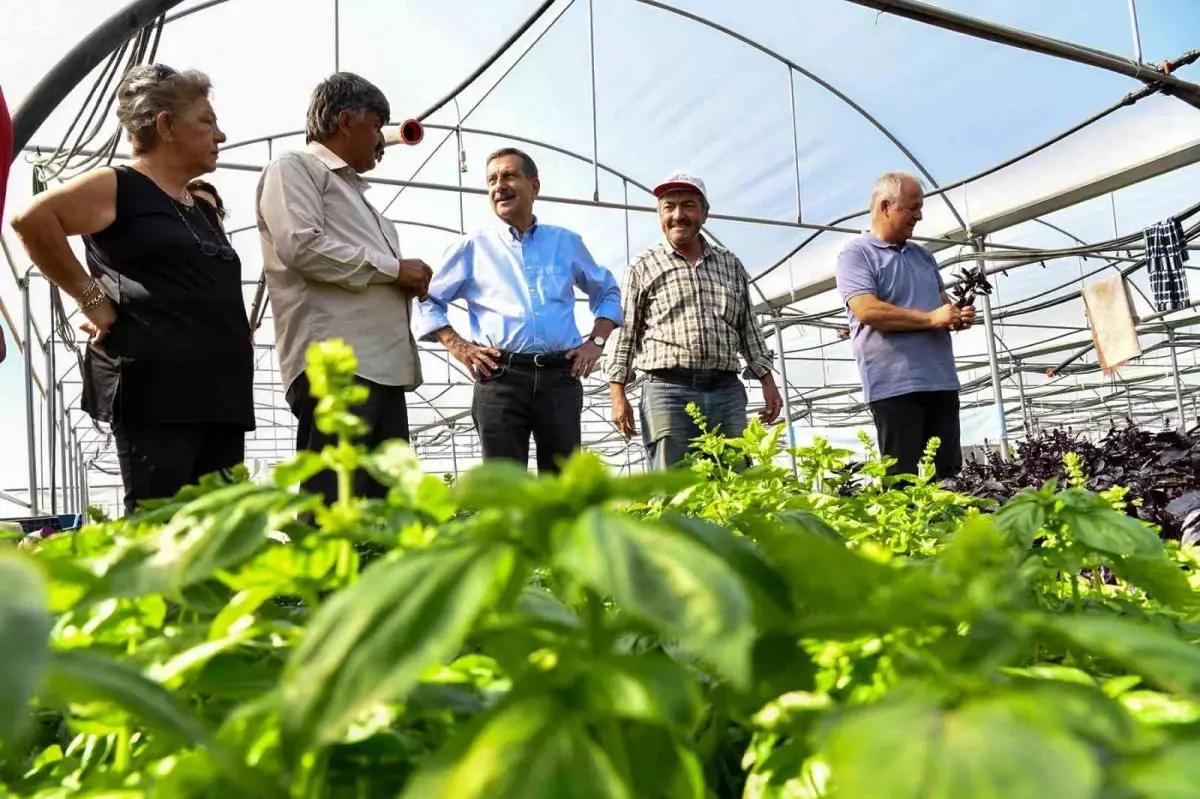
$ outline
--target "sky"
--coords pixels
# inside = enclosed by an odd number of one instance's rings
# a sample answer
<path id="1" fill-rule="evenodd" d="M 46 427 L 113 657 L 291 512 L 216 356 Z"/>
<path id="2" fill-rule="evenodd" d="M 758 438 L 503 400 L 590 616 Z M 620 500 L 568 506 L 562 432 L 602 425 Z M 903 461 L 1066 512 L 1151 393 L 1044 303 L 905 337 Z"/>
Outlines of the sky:
<path id="1" fill-rule="evenodd" d="M 785 222 L 797 219 L 797 163 L 801 217 L 821 223 L 864 208 L 874 178 L 883 170 L 915 167 L 853 107 L 768 54 L 704 25 L 637 0 L 594 2 L 558 0 L 508 54 L 427 121 L 500 134 L 464 133 L 465 174 L 453 139 L 434 154 L 446 132 L 430 129 L 418 147 L 392 147 L 375 176 L 481 188 L 486 154 L 519 136 L 574 151 L 575 158 L 528 144 L 541 169 L 543 195 L 650 206 L 649 194 L 592 165 L 592 159 L 647 186 L 678 167 L 705 177 L 715 212 Z M 672 5 L 736 31 L 838 88 L 907 146 L 940 184 L 957 180 L 1011 156 L 1111 104 L 1139 85 L 1122 76 L 922 26 L 837 0 L 676 0 Z M 394 121 L 418 115 L 459 83 L 539 5 L 533 0 L 341 0 L 337 48 L 334 43 L 334 0 L 231 0 L 166 26 L 158 61 L 205 70 L 214 80 L 213 102 L 230 142 L 300 130 L 310 88 L 337 67 L 358 72 L 380 85 L 392 103 Z M 1014 169 L 950 195 L 959 210 L 977 219 L 1200 139 L 1200 112 L 1169 98 L 1151 98 Z M 0 38 L 0 83 L 13 109 L 59 58 L 125 0 L 42 0 L 8 7 Z M 1126 0 L 944 0 L 940 6 L 1132 58 L 1133 46 Z M 1193 202 L 1199 170 L 1193 166 L 1057 214 L 1050 221 L 1089 242 L 1136 231 Z M 403 249 L 434 264 L 454 235 L 424 225 L 474 228 L 494 223 L 484 199 L 447 192 L 379 187 L 370 196 L 400 222 Z M 539 218 L 579 230 L 596 258 L 620 277 L 630 257 L 659 239 L 654 215 L 542 202 Z M 23 363 L 6 328 L 10 354 L 0 371 L 0 490 L 26 486 Z M 1137 4 L 1143 60 L 1156 63 L 1200 42 L 1200 4 L 1193 0 L 1142 0 Z M 802 240 L 807 233 L 784 225 L 713 221 L 708 228 L 758 276 Z M 755 284 L 768 297 L 828 276 L 848 234 L 828 234 Z M 817 351 L 816 360 L 788 359 L 789 379 L 799 392 L 857 383 L 847 346 Z M 416 427 L 465 408 L 471 389 L 442 362 L 426 357 L 427 386 L 420 393 L 435 407 L 414 413 Z M 288 416 L 266 370 L 259 393 L 263 426 L 251 451 L 268 460 L 290 451 Z M 253 224 L 254 171 L 221 169 L 212 177 L 231 208 L 230 229 Z M 1072 278 L 1077 261 L 1056 261 L 1050 270 L 1029 269 L 998 286 L 1004 298 L 1033 296 Z M 56 147 L 93 81 L 83 82 L 34 137 L 34 144 Z M 1062 247 L 1064 235 L 1030 222 L 1001 236 L 1005 243 Z M 29 201 L 30 167 L 20 160 L 11 177 L 7 215 Z M 234 235 L 248 282 L 257 278 L 261 259 L 255 234 Z M 222 163 L 260 168 L 269 156 L 266 144 L 227 151 Z M 995 412 L 965 414 L 963 429 L 976 439 L 995 435 Z M 12 319 L 20 320 L 20 292 L 0 269 L 0 298 Z M 953 226 L 948 212 L 932 203 L 921 233 L 933 236 Z M 1000 326 L 999 335 L 1013 349 L 1044 337 L 1041 331 Z M 828 333 L 792 327 L 784 338 L 786 349 L 820 343 Z M 978 329 L 955 339 L 959 356 L 985 353 Z M 29 263 L 5 219 L 1 231 L 21 270 Z M 588 424 L 601 436 L 607 409 L 589 400 Z M 1076 302 L 1044 314 L 1046 325 L 1083 312 Z M 838 306 L 828 293 L 801 304 L 807 312 Z M 431 458 L 430 469 L 449 470 L 449 450 Z M 594 128 L 589 27 L 594 33 Z M 275 142 L 272 152 L 303 144 L 293 137 Z M 35 282 L 34 305 L 45 305 L 45 287 Z M 93 483 L 113 483 L 117 478 L 96 473 Z M 1193 66 L 1179 74 L 1200 81 Z M 259 340 L 271 340 L 269 319 Z M 830 433 L 853 440 L 852 429 Z"/>

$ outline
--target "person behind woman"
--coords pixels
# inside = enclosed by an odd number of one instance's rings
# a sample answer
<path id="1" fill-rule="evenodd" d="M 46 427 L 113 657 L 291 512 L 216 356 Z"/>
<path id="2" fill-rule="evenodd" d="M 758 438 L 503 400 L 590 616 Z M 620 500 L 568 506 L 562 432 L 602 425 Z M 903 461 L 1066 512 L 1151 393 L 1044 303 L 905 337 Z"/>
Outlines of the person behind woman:
<path id="1" fill-rule="evenodd" d="M 186 188 L 188 181 L 217 169 L 218 147 L 225 140 L 209 101 L 210 81 L 203 73 L 150 65 L 132 68 L 123 78 L 117 93 L 117 115 L 132 144 L 133 164 L 100 168 L 44 193 L 11 221 L 34 263 L 48 279 L 75 300 L 87 320 L 81 327 L 91 336 L 86 353 L 81 406 L 94 418 L 112 424 L 124 487 L 126 513 L 132 513 L 143 500 L 168 497 L 207 474 L 232 468 L 244 459 L 244 434 L 255 427 L 253 403 L 253 352 L 241 287 L 241 261 L 221 230 L 215 208 L 193 198 Z M 73 254 L 67 237 L 83 236 L 88 271 Z"/>
<path id="2" fill-rule="evenodd" d="M 224 222 L 228 214 L 222 199 L 214 186 L 203 179 L 198 178 L 190 181 L 186 188 L 193 197 L 205 200 L 214 208 L 221 230 L 225 231 Z"/>

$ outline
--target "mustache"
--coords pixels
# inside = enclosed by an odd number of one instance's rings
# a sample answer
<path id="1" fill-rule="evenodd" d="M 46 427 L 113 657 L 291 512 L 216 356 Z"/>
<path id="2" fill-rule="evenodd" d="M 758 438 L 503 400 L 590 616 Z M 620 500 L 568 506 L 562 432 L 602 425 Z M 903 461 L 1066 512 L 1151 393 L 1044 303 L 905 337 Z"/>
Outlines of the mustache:
<path id="1" fill-rule="evenodd" d="M 509 189 L 499 189 L 493 192 L 493 200 L 498 201 L 513 199 L 516 197 L 516 191 Z"/>

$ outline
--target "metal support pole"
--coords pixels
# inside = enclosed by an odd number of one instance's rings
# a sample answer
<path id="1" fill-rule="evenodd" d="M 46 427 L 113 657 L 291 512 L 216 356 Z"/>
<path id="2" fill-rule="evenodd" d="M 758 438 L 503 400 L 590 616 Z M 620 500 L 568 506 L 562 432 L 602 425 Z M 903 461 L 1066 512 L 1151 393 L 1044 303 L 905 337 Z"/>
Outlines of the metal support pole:
<path id="1" fill-rule="evenodd" d="M 75 450 L 72 438 L 68 433 L 64 432 L 64 457 L 63 461 L 65 497 L 64 502 L 64 512 L 71 513 L 78 512 L 77 491 L 77 466 L 75 460 Z"/>
<path id="2" fill-rule="evenodd" d="M 468 170 L 467 158 L 462 133 L 462 115 L 456 96 L 453 100 L 456 113 L 457 125 L 454 131 L 458 153 L 458 170 L 457 174 L 459 188 L 463 188 L 463 176 Z M 465 234 L 465 194 L 460 190 L 458 197 L 460 224 L 459 231 Z"/>
<path id="3" fill-rule="evenodd" d="M 29 513 L 34 516 L 39 515 L 37 460 L 37 441 L 34 402 L 33 340 L 32 316 L 30 294 L 30 272 L 27 272 L 21 283 L 24 319 L 24 342 L 25 382 L 29 486 Z"/>
<path id="4" fill-rule="evenodd" d="M 797 222 L 803 222 L 800 159 L 798 144 L 798 127 L 796 111 L 794 87 L 794 73 L 791 66 L 787 65 L 789 84 L 789 100 L 791 113 L 796 192 L 797 210 Z"/>
<path id="5" fill-rule="evenodd" d="M 82 451 L 76 435 L 73 430 L 72 436 L 73 442 L 72 448 L 75 479 L 76 509 L 78 513 L 84 513 L 86 508 L 83 493 L 83 474 Z"/>
<path id="6" fill-rule="evenodd" d="M 588 0 L 588 32 L 590 56 L 590 81 L 592 113 L 593 152 L 594 190 L 593 201 L 599 201 L 598 152 L 597 110 L 596 89 L 595 51 L 594 42 L 594 0 Z"/>
<path id="7" fill-rule="evenodd" d="M 1185 416 L 1185 411 L 1181 387 L 1181 383 L 1174 332 L 1172 328 L 1167 328 L 1167 332 L 1171 362 L 1174 391 L 1177 409 L 1179 414 L 1178 425 L 1186 427 Z"/>
<path id="8" fill-rule="evenodd" d="M 1032 426 L 1026 399 L 1025 386 L 1020 361 L 1009 359 L 1016 374 L 1019 399 L 1021 407 L 1023 423 L 1026 435 L 1032 432 Z"/>
<path id="9" fill-rule="evenodd" d="M 1135 62 L 1142 63 L 1142 52 L 1135 0 L 1128 0 L 1128 8 L 1129 10 L 1135 57 Z"/>
<path id="10" fill-rule="evenodd" d="M 454 425 L 450 425 L 451 437 L 451 443 L 452 465 L 454 475 L 456 480 L 459 478 L 459 473 L 456 439 L 456 429 Z"/>
<path id="11" fill-rule="evenodd" d="M 83 454 L 82 447 L 77 444 L 80 467 L 80 484 L 82 500 L 81 506 L 82 512 L 86 514 L 90 501 L 90 493 L 88 481 L 88 464 Z"/>
<path id="12" fill-rule="evenodd" d="M 780 378 L 780 389 L 783 403 L 784 419 L 786 426 L 786 433 L 789 449 L 795 449 L 795 442 L 791 412 L 790 396 L 786 365 L 786 361 L 782 330 L 782 325 L 777 324 L 775 329 L 776 335 L 776 345 L 779 352 Z M 798 478 L 798 467 L 794 451 L 789 453 L 793 474 Z"/>
<path id="13" fill-rule="evenodd" d="M 62 391 L 61 383 L 58 384 L 58 398 L 57 396 L 60 437 L 60 449 L 63 477 L 63 512 L 72 512 L 74 508 L 73 487 L 71 445 L 66 419 L 65 404 L 65 396 Z"/>
<path id="14" fill-rule="evenodd" d="M 1008 461 L 1009 457 L 1008 448 L 1009 444 L 1002 389 L 996 347 L 996 342 L 992 310 L 989 296 L 985 294 L 981 297 L 982 303 L 988 356 L 994 400 L 998 419 L 1002 460 Z M 977 252 L 981 252 L 985 249 L 982 239 L 976 238 L 973 243 Z M 984 264 L 981 259 L 978 263 L 982 268 Z"/>
<path id="15" fill-rule="evenodd" d="M 334 53 L 335 59 L 334 72 L 340 71 L 340 7 L 339 0 L 334 0 Z"/>
<path id="16" fill-rule="evenodd" d="M 1170 90 L 1169 94 L 1195 107 L 1200 107 L 1200 86 L 1171 74 L 1167 74 L 1119 56 L 1092 48 L 988 22 L 915 0 L 848 0 L 853 3 L 959 33 L 1115 72 L 1151 85 L 1160 84 Z"/>
<path id="17" fill-rule="evenodd" d="M 625 264 L 627 268 L 631 262 L 631 243 L 629 219 L 628 198 L 628 180 L 623 178 L 624 203 L 626 207 L 624 211 L 625 241 Z"/>
<path id="18" fill-rule="evenodd" d="M 68 434 L 68 416 L 66 408 L 66 397 L 61 381 L 58 385 L 58 392 L 57 401 L 59 412 L 60 447 L 63 477 L 64 492 L 68 490 L 69 479 L 68 464 L 70 449 L 70 440 Z M 64 507 L 70 502 L 69 494 L 64 493 Z"/>
<path id="19" fill-rule="evenodd" d="M 49 493 L 49 510 L 52 515 L 58 513 L 57 488 L 57 455 L 56 451 L 57 437 L 56 429 L 57 417 L 57 399 L 55 395 L 55 381 L 56 377 L 54 341 L 57 318 L 54 299 L 57 288 L 51 285 L 49 308 L 50 318 L 45 350 L 46 372 L 45 386 L 47 434 L 46 450 L 47 478 Z"/>
<path id="20" fill-rule="evenodd" d="M 76 513 L 83 513 L 84 508 L 82 495 L 80 447 L 74 430 L 72 430 L 72 442 L 71 446 L 74 492 L 74 507 Z"/>
<path id="21" fill-rule="evenodd" d="M 1134 412 L 1132 400 L 1131 387 L 1127 382 L 1125 385 L 1125 395 L 1127 403 L 1127 411 L 1129 418 L 1129 422 L 1131 426 L 1134 424 Z"/>

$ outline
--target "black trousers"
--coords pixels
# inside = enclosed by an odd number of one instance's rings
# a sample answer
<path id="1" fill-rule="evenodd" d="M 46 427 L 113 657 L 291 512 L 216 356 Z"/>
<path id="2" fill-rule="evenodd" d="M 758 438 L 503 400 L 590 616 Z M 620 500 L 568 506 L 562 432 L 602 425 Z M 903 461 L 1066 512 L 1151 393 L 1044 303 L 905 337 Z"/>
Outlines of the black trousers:
<path id="1" fill-rule="evenodd" d="M 409 440 L 409 425 L 404 387 L 386 386 L 356 376 L 356 381 L 370 390 L 367 402 L 350 409 L 353 413 L 365 421 L 368 427 L 367 434 L 353 442 L 370 450 L 391 439 Z M 290 409 L 297 420 L 297 450 L 320 452 L 326 445 L 336 443 L 336 437 L 322 432 L 315 425 L 316 399 L 311 396 L 311 388 L 307 375 L 302 373 L 287 389 L 285 397 Z M 328 505 L 336 501 L 338 492 L 336 473 L 325 469 L 304 483 L 304 490 L 322 495 Z M 386 497 L 387 489 L 364 470 L 357 470 L 353 479 L 353 491 L 356 496 L 369 499 L 381 499 Z"/>
<path id="2" fill-rule="evenodd" d="M 929 439 L 936 436 L 941 440 L 935 458 L 935 480 L 950 477 L 960 471 L 962 462 L 960 436 L 959 397 L 956 391 L 931 391 L 905 394 L 870 403 L 878 434 L 880 449 L 883 455 L 896 458 L 897 462 L 890 470 L 892 474 L 901 473 L 915 474 Z"/>
<path id="3" fill-rule="evenodd" d="M 490 376 L 477 380 L 474 388 L 472 415 L 481 443 L 484 460 L 511 459 L 524 466 L 528 463 L 531 434 L 536 447 L 538 474 L 557 474 L 561 468 L 561 460 L 570 456 L 581 444 L 581 419 L 583 404 L 583 389 L 581 381 L 571 376 L 572 362 L 561 355 L 533 356 L 506 354 L 501 357 L 499 369 Z"/>
<path id="4" fill-rule="evenodd" d="M 124 508 L 126 516 L 133 514 L 142 501 L 156 499 L 168 499 L 184 487 L 197 484 L 202 476 L 231 469 L 245 460 L 245 431 L 241 426 L 213 424 L 150 424 L 115 422 L 112 426 L 124 491 Z"/>

